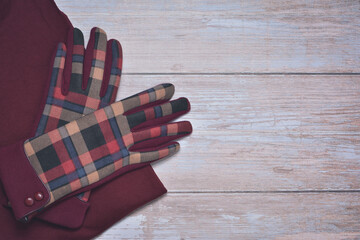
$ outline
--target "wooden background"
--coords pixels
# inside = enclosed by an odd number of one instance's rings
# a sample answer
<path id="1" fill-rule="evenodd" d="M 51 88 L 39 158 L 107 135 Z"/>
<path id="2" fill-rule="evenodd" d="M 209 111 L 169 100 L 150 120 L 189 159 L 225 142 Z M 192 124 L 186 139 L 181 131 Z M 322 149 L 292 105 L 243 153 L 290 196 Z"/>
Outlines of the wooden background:
<path id="1" fill-rule="evenodd" d="M 58 7 L 67 14 L 74 25 L 83 30 L 87 40 L 92 26 L 99 26 L 107 32 L 109 38 L 117 38 L 124 48 L 124 66 L 119 99 L 162 82 L 173 82 L 176 87 L 175 97 L 187 96 L 192 104 L 192 111 L 183 118 L 191 121 L 194 128 L 193 135 L 181 141 L 182 150 L 175 156 L 154 166 L 155 170 L 169 191 L 167 195 L 133 213 L 97 238 L 99 240 L 124 239 L 360 239 L 360 2 L 356 0 L 330 0 L 267 1 L 263 0 L 195 1 L 176 0 L 172 1 L 119 1 L 57 0 Z"/>

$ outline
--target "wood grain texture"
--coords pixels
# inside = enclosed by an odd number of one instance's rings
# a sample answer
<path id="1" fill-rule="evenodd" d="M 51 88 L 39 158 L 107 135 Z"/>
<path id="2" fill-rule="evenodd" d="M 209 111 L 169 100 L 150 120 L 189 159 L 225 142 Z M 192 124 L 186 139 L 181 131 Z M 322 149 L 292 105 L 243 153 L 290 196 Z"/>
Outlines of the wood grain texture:
<path id="1" fill-rule="evenodd" d="M 304 239 L 308 240 L 315 239 L 360 239 L 360 194 L 340 194 L 336 193 L 326 194 L 309 193 L 305 194 L 297 193 L 293 194 L 228 194 L 224 197 L 214 194 L 169 194 L 149 206 L 138 211 L 122 221 L 97 239 L 101 240 L 116 239 L 235 239 Z"/>
<path id="2" fill-rule="evenodd" d="M 80 27 L 87 36 L 92 26 L 101 26 L 108 34 L 109 38 L 119 39 L 124 49 L 124 73 L 183 73 L 204 72 L 208 73 L 247 72 L 360 72 L 360 2 L 352 0 L 321 0 L 311 1 L 305 0 L 293 1 L 285 0 L 279 1 L 253 0 L 241 1 L 236 0 L 226 1 L 207 0 L 199 1 L 166 0 L 156 1 L 129 0 L 123 1 L 112 0 L 102 1 L 86 1 L 60 0 L 56 4 L 69 16 L 74 26 Z"/>
<path id="3" fill-rule="evenodd" d="M 297 190 L 360 190 L 360 106 L 360 80 L 358 76 L 276 76 L 123 76 L 118 98 L 137 92 L 141 89 L 164 82 L 171 82 L 176 86 L 175 97 L 187 96 L 192 104 L 192 111 L 183 118 L 192 121 L 194 132 L 190 137 L 181 140 L 181 150 L 177 155 L 154 166 L 161 179 L 170 191 L 266 191 Z"/>

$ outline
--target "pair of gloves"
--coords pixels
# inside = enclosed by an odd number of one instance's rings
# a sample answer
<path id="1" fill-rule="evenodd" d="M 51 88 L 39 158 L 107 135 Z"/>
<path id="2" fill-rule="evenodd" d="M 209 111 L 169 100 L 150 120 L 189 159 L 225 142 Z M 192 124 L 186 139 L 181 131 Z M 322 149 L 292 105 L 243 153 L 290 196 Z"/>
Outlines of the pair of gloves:
<path id="1" fill-rule="evenodd" d="M 85 51 L 83 35 L 80 30 L 76 28 L 72 30 L 67 44 L 59 43 L 53 58 L 53 66 L 49 81 L 48 95 L 44 101 L 44 109 L 39 121 L 35 137 L 19 141 L 14 144 L 1 148 L 0 175 L 7 199 L 7 203 L 18 220 L 28 222 L 35 216 L 46 221 L 69 227 L 76 227 L 79 221 L 72 220 L 78 218 L 83 219 L 89 206 L 87 202 L 90 196 L 90 190 L 108 182 L 122 174 L 176 153 L 179 149 L 179 145 L 175 140 L 190 134 L 192 130 L 190 122 L 170 122 L 189 111 L 191 106 L 185 97 L 170 101 L 174 91 L 174 86 L 170 84 L 162 84 L 139 93 L 118 102 L 114 102 L 120 81 L 122 62 L 122 52 L 120 43 L 115 40 L 107 41 L 105 31 L 95 27 L 91 32 L 89 42 Z"/>

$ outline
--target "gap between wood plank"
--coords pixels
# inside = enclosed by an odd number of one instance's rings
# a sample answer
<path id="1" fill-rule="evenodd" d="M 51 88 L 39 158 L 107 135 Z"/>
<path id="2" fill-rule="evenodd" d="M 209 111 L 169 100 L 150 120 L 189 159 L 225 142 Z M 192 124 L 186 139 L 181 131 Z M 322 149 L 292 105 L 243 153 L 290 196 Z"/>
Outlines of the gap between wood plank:
<path id="1" fill-rule="evenodd" d="M 356 72 L 352 73 L 351 72 L 337 73 L 331 73 L 311 72 L 290 72 L 286 73 L 278 72 L 265 72 L 261 73 L 253 72 L 228 72 L 208 73 L 149 73 L 143 72 L 145 73 L 122 73 L 122 75 L 211 75 L 261 75 L 317 75 L 324 76 L 328 75 L 337 76 L 354 76 L 360 75 L 360 72 Z"/>
<path id="2" fill-rule="evenodd" d="M 285 194 L 292 193 L 300 194 L 305 193 L 359 193 L 360 191 L 360 190 L 285 190 L 283 191 L 169 191 L 166 193 L 171 194 L 194 194 L 192 193 L 201 194 L 218 194 L 216 193 L 225 194 L 256 194 L 273 193 L 278 194 L 287 193 Z"/>

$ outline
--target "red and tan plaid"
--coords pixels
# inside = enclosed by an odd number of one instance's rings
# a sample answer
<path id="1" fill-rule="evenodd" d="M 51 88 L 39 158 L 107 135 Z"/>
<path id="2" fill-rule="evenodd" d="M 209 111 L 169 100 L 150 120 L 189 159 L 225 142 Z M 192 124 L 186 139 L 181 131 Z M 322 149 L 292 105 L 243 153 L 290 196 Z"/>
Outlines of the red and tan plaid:
<path id="1" fill-rule="evenodd" d="M 58 46 L 52 72 L 50 86 L 45 107 L 39 124 L 37 129 L 36 136 L 40 135 L 63 125 L 80 117 L 112 103 L 115 99 L 120 81 L 122 62 L 122 57 L 121 46 L 119 42 L 115 40 L 111 42 L 112 57 L 110 78 L 107 90 L 104 97 L 100 97 L 100 91 L 102 86 L 104 73 L 107 44 L 107 39 L 106 34 L 101 28 L 96 28 L 94 32 L 95 43 L 94 48 L 86 51 L 93 51 L 93 58 L 91 64 L 90 76 L 87 82 L 87 86 L 83 90 L 84 46 L 83 35 L 81 30 L 74 28 L 74 43 L 72 57 L 72 70 L 69 90 L 65 96 L 62 91 L 63 81 L 63 73 L 65 64 L 66 50 L 65 44 L 61 43 Z"/>
<path id="2" fill-rule="evenodd" d="M 153 161 L 173 154 L 179 150 L 179 144 L 169 141 L 182 137 L 191 133 L 192 129 L 190 122 L 178 122 L 155 126 L 136 131 L 131 130 L 136 127 L 147 122 L 165 119 L 169 121 L 176 117 L 186 113 L 190 108 L 188 100 L 183 98 L 157 105 L 125 115 L 128 111 L 150 103 L 168 99 L 173 95 L 174 87 L 170 84 L 162 84 L 151 89 L 105 107 L 56 129 L 25 142 L 24 146 L 25 152 L 33 168 L 48 190 L 51 197 L 48 205 L 70 193 L 94 183 L 110 175 L 119 169 L 128 165 Z M 152 150 L 144 151 L 131 151 L 131 147 L 146 143 L 147 147 L 152 146 Z"/>

